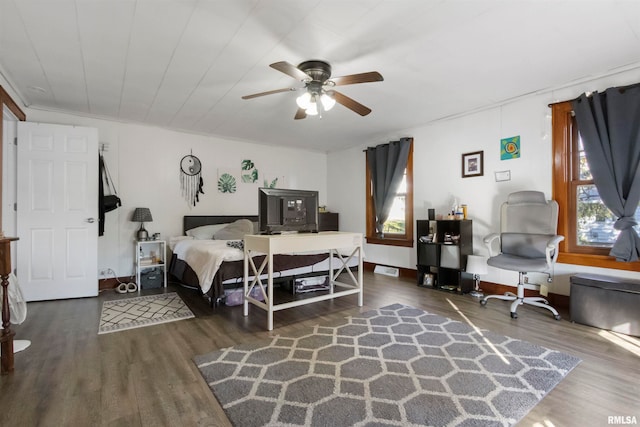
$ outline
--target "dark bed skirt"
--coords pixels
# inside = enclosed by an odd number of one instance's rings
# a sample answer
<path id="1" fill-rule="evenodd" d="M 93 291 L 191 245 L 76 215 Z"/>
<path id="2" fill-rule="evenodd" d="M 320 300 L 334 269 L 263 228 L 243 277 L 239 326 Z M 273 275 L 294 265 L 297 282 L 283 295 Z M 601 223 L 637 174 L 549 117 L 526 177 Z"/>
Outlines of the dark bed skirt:
<path id="1" fill-rule="evenodd" d="M 244 270 L 244 261 L 231 261 L 223 262 L 218 271 L 214 277 L 211 289 L 208 294 L 213 304 L 224 296 L 224 282 L 230 279 L 235 279 L 238 284 L 243 284 Z M 323 261 L 327 259 L 329 255 L 327 252 L 322 254 L 300 255 L 274 255 L 274 272 L 285 271 L 312 265 Z M 169 266 L 169 273 L 175 277 L 179 282 L 187 286 L 200 288 L 199 279 L 193 269 L 183 260 L 178 259 L 174 253 Z M 258 256 L 253 258 L 257 268 L 259 268 L 264 259 L 264 256 Z"/>

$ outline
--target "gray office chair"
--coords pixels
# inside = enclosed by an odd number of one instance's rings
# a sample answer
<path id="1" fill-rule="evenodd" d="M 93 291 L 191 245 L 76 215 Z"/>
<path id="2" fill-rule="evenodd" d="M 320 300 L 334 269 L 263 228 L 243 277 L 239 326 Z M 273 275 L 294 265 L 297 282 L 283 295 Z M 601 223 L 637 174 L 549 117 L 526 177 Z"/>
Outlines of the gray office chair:
<path id="1" fill-rule="evenodd" d="M 537 272 L 547 274 L 548 282 L 552 281 L 550 272 L 558 257 L 558 245 L 565 237 L 557 235 L 558 211 L 558 203 L 552 200 L 547 201 L 542 192 L 534 191 L 521 191 L 510 194 L 507 201 L 501 205 L 501 234 L 493 233 L 484 238 L 484 243 L 488 246 L 490 258 L 486 261 L 488 265 L 501 269 L 519 272 L 519 281 L 517 285 L 517 294 L 508 292 L 503 295 L 489 295 L 480 300 L 481 305 L 485 306 L 488 299 L 494 298 L 513 302 L 511 306 L 511 318 L 517 318 L 516 310 L 519 305 L 526 304 L 544 308 L 552 312 L 556 320 L 560 320 L 560 316 L 555 308 L 549 305 L 548 301 L 541 297 L 524 297 L 524 289 L 540 290 L 540 285 L 525 283 L 525 274 L 529 272 Z M 497 238 L 500 244 L 500 254 L 495 253 L 495 242 Z"/>

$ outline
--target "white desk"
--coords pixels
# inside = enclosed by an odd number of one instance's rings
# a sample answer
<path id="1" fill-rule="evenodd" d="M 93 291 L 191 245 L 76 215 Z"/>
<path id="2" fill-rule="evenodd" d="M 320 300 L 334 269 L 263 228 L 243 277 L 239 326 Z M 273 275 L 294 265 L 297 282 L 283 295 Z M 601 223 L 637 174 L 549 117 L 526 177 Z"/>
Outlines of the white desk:
<path id="1" fill-rule="evenodd" d="M 317 233 L 283 234 L 279 235 L 246 235 L 244 239 L 244 316 L 248 316 L 248 304 L 250 303 L 267 311 L 268 318 L 267 325 L 268 330 L 273 330 L 273 313 L 276 311 L 348 295 L 358 294 L 358 306 L 363 306 L 363 256 L 362 252 L 363 238 L 362 233 L 340 232 L 321 232 Z M 313 251 L 329 251 L 329 269 L 330 293 L 274 305 L 273 296 L 273 255 L 280 254 L 307 252 Z M 358 256 L 358 265 L 357 278 L 350 269 L 346 267 L 346 263 L 354 256 Z M 251 297 L 250 292 L 256 285 L 262 290 L 264 297 L 264 302 Z M 252 256 L 259 254 L 266 254 L 263 262 L 259 267 L 254 264 Z M 347 273 L 352 283 L 341 282 L 336 280 L 343 271 Z M 259 277 L 267 267 L 268 276 L 266 289 Z M 333 256 L 341 260 L 342 264 L 334 272 Z M 349 250 L 350 255 L 344 257 L 338 250 Z M 249 268 L 254 278 L 249 284 Z"/>

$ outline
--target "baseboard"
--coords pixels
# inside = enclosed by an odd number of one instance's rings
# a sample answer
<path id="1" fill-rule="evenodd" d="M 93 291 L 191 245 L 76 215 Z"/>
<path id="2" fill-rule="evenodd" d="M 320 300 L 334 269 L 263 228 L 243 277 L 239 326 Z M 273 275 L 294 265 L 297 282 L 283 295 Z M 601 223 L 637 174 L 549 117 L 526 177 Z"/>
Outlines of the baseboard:
<path id="1" fill-rule="evenodd" d="M 364 271 L 368 271 L 373 272 L 376 266 L 383 266 L 395 268 L 399 268 L 399 277 L 413 279 L 415 279 L 417 274 L 416 270 L 409 269 L 405 268 L 382 264 L 378 263 L 374 263 L 363 261 Z"/>
<path id="2" fill-rule="evenodd" d="M 129 283 L 131 280 L 131 276 L 125 276 L 125 277 L 101 279 L 99 281 L 99 291 L 115 289 L 120 283 Z"/>
<path id="3" fill-rule="evenodd" d="M 486 295 L 493 294 L 503 294 L 506 292 L 515 292 L 515 286 L 504 285 L 491 282 L 481 281 L 480 283 L 480 287 Z M 569 309 L 569 304 L 570 300 L 569 296 L 565 295 L 549 293 L 546 298 L 552 306 L 559 308 Z M 390 267 L 399 268 L 399 273 L 400 277 L 415 280 L 417 276 L 417 270 L 387 265 Z M 367 262 L 363 262 L 364 270 L 373 272 L 377 265 L 383 265 L 383 264 Z M 525 289 L 525 296 L 540 296 L 539 292 L 532 290 Z"/>

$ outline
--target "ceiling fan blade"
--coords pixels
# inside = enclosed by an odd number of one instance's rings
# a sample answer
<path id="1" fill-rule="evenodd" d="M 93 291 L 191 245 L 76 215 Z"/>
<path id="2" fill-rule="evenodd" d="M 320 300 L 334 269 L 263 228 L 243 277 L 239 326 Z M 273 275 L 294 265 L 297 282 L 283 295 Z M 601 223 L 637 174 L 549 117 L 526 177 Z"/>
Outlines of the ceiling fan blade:
<path id="1" fill-rule="evenodd" d="M 365 116 L 369 114 L 372 110 L 349 97 L 339 92 L 335 91 L 329 91 L 328 94 L 333 97 L 335 101 L 357 113 L 361 115 L 361 116 Z"/>
<path id="2" fill-rule="evenodd" d="M 307 117 L 306 112 L 304 109 L 300 108 L 299 107 L 294 117 L 295 120 L 303 119 Z"/>
<path id="3" fill-rule="evenodd" d="M 298 88 L 281 88 L 283 89 L 278 89 L 259 93 L 248 95 L 242 96 L 242 99 L 252 99 L 258 97 L 274 94 L 279 93 L 298 90 Z"/>
<path id="4" fill-rule="evenodd" d="M 359 83 L 376 82 L 384 80 L 382 75 L 375 71 L 369 72 L 349 75 L 332 78 L 328 80 L 333 82 L 335 86 L 355 84 Z"/>
<path id="5" fill-rule="evenodd" d="M 269 65 L 273 68 L 300 81 L 305 81 L 310 79 L 309 75 L 308 75 L 294 65 L 290 63 L 285 61 L 280 61 L 282 62 L 277 62 Z"/>

